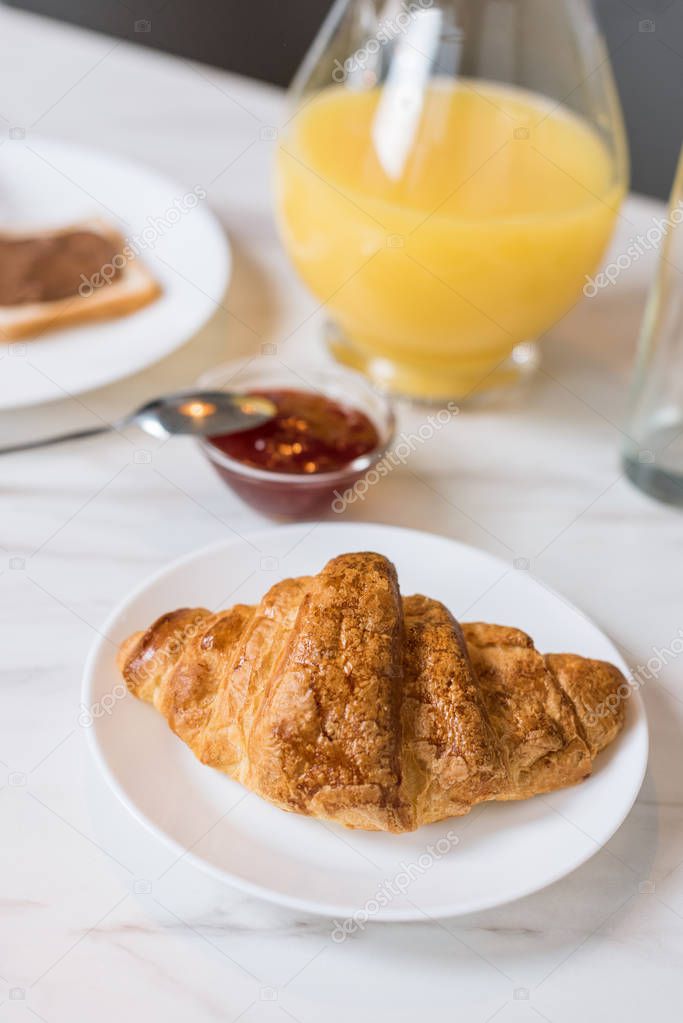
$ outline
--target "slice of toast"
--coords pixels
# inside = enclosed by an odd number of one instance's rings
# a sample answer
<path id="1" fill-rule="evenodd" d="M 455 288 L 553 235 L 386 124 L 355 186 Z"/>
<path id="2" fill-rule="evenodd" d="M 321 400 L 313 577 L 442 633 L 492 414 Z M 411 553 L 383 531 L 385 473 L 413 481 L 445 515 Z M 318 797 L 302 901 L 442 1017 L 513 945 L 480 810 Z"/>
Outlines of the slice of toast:
<path id="1" fill-rule="evenodd" d="M 92 232 L 108 239 L 125 262 L 116 277 L 108 281 L 101 275 L 94 274 L 89 285 L 83 286 L 77 294 L 51 301 L 28 302 L 14 305 L 0 305 L 0 340 L 9 340 L 35 338 L 48 332 L 77 324 L 128 315 L 153 301 L 161 294 L 162 289 L 119 232 L 105 220 L 94 219 L 42 232 L 34 230 L 0 230 L 0 240 L 8 239 L 14 241 L 55 237 L 79 231 Z"/>

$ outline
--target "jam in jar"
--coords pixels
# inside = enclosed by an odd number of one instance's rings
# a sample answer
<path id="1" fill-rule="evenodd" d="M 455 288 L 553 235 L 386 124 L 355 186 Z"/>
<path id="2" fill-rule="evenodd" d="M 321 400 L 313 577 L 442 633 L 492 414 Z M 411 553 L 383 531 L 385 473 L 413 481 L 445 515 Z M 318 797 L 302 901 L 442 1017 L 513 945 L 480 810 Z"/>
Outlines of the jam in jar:
<path id="1" fill-rule="evenodd" d="M 365 412 L 322 393 L 291 389 L 264 389 L 250 388 L 249 393 L 270 399 L 276 407 L 276 415 L 267 422 L 244 432 L 209 437 L 203 442 L 204 449 L 216 469 L 240 496 L 263 511 L 279 514 L 301 514 L 332 500 L 334 495 L 350 486 L 380 456 L 383 445 L 377 426 Z"/>

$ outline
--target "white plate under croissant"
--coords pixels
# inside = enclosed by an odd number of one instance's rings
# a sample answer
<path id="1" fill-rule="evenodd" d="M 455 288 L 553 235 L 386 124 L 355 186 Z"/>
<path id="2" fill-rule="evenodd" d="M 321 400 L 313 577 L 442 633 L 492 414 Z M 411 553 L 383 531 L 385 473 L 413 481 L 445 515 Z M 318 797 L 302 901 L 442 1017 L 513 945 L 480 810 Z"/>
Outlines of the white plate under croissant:
<path id="1" fill-rule="evenodd" d="M 284 527 L 199 552 L 150 581 L 113 616 L 88 663 L 85 704 L 92 709 L 91 737 L 98 761 L 123 802 L 161 837 L 212 873 L 243 888 L 297 908 L 334 915 L 400 919 L 454 915 L 504 902 L 543 887 L 569 872 L 600 848 L 624 819 L 640 788 L 647 757 L 647 731 L 640 697 L 623 682 L 620 654 L 590 622 L 528 575 L 476 550 L 435 536 L 379 526 L 329 525 Z M 147 707 L 127 694 L 112 659 L 112 645 L 125 642 L 119 660 L 129 689 L 157 708 Z M 449 612 L 458 620 L 503 623 L 515 630 L 465 626 L 465 644 Z M 144 633 L 160 616 L 179 608 L 215 610 L 235 606 L 229 616 L 194 610 L 172 616 Z M 579 653 L 583 658 L 541 658 L 522 633 L 532 636 L 538 650 Z M 399 597 L 391 563 L 395 564 L 403 600 Z M 428 600 L 404 599 L 413 593 L 428 594 Z M 340 554 L 377 551 L 381 557 Z"/>

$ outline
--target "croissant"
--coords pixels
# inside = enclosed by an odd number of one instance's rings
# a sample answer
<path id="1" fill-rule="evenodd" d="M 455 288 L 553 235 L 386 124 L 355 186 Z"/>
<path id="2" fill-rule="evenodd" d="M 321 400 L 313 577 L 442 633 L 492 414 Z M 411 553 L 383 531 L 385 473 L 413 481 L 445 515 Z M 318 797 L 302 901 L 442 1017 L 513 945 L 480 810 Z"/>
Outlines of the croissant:
<path id="1" fill-rule="evenodd" d="M 590 774 L 594 757 L 616 737 L 624 722 L 623 702 L 612 697 L 626 680 L 614 665 L 570 654 L 540 655 L 527 635 L 515 628 L 481 623 L 459 625 L 444 605 L 423 595 L 401 598 L 394 564 L 378 553 L 354 553 L 333 558 L 317 576 L 288 579 L 274 585 L 257 606 L 238 605 L 215 614 L 205 609 L 180 609 L 162 616 L 147 631 L 134 634 L 121 645 L 117 661 L 130 692 L 155 706 L 173 730 L 204 763 L 222 771 L 282 809 L 368 830 L 411 831 L 423 824 L 467 813 L 481 801 L 522 799 L 577 783 Z"/>

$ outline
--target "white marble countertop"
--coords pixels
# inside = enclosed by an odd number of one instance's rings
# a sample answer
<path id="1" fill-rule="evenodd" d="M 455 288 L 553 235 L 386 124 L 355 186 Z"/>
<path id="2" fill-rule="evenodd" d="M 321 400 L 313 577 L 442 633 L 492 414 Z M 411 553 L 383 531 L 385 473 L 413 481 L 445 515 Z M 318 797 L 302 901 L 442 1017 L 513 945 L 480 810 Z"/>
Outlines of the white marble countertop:
<path id="1" fill-rule="evenodd" d="M 206 877 L 142 832 L 95 773 L 78 720 L 82 666 L 88 647 L 110 609 L 154 569 L 199 546 L 265 522 L 224 488 L 190 443 L 176 441 L 156 450 L 154 441 L 132 432 L 4 460 L 0 496 L 0 633 L 2 649 L 0 919 L 0 1021 L 113 1022 L 121 1019 L 208 1020 L 410 1020 L 435 1018 L 572 1021 L 679 1020 L 683 951 L 683 772 L 680 765 L 683 688 L 680 665 L 671 660 L 643 690 L 653 735 L 649 773 L 633 813 L 606 848 L 571 876 L 540 893 L 500 909 L 437 924 L 374 925 L 339 946 L 329 940 L 329 924 L 249 898 Z M 543 367 L 524 397 L 462 415 L 345 514 L 352 518 L 426 528 L 479 546 L 508 559 L 527 558 L 534 577 L 566 594 L 612 636 L 633 668 L 669 644 L 683 626 L 681 514 L 640 495 L 621 475 L 618 453 L 625 392 L 653 256 L 649 253 L 622 274 L 617 284 L 576 308 L 545 340 Z M 4 8 L 0 19 L 0 133 L 7 138 L 10 126 L 104 146 L 147 162 L 182 181 L 203 183 L 234 244 L 235 274 L 228 299 L 201 335 L 163 362 L 123 383 L 36 409 L 0 415 L 0 436 L 24 436 L 110 418 L 146 397 L 186 383 L 215 362 L 275 344 L 282 358 L 315 348 L 323 314 L 294 278 L 277 243 L 269 203 L 270 131 L 283 114 L 278 90 Z M 614 252 L 661 213 L 660 205 L 632 198 L 623 210 Z M 402 428 L 420 423 L 419 411 L 401 410 Z M 152 452 L 148 464 L 134 461 L 139 449 Z"/>

